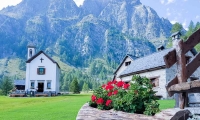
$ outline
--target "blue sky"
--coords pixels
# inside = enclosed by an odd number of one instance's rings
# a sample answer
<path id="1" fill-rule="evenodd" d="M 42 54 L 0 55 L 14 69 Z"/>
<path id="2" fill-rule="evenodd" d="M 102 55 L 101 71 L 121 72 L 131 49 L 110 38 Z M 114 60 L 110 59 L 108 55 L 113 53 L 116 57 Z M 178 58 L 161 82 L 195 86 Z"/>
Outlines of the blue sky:
<path id="1" fill-rule="evenodd" d="M 151 7 L 155 10 L 160 17 L 167 18 L 172 23 L 178 22 L 182 24 L 184 28 L 187 28 L 191 20 L 195 23 L 198 21 L 200 21 L 200 0 L 140 0 L 143 4 Z M 0 0 L 0 10 L 4 7 L 8 6 L 9 5 L 15 5 L 22 1 L 23 0 Z M 76 5 L 81 5 L 83 2 L 83 0 L 73 0 L 78 4 Z"/>
<path id="2" fill-rule="evenodd" d="M 200 21 L 200 0 L 140 0 L 143 4 L 151 7 L 156 11 L 159 16 L 165 18 L 169 19 L 171 23 L 173 23 L 178 22 L 182 24 L 184 28 L 187 28 L 191 20 L 195 23 L 199 21 Z"/>

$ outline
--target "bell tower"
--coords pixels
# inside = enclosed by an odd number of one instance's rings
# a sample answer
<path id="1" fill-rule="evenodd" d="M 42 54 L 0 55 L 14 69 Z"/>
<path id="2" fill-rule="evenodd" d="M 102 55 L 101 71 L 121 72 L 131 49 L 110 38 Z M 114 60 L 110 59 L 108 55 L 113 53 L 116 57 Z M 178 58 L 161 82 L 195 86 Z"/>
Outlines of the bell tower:
<path id="1" fill-rule="evenodd" d="M 35 45 L 33 44 L 28 44 L 27 48 L 28 46 L 28 50 L 27 59 L 29 59 L 33 56 L 35 55 Z"/>

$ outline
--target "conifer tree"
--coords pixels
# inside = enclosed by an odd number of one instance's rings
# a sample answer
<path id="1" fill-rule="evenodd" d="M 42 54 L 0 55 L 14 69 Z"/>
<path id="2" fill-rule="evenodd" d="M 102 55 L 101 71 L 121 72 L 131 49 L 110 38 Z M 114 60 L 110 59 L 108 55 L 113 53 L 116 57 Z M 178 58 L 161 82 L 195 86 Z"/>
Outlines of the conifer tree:
<path id="1" fill-rule="evenodd" d="M 84 92 L 88 92 L 89 90 L 88 84 L 84 82 L 82 90 Z"/>
<path id="2" fill-rule="evenodd" d="M 76 77 L 71 83 L 70 86 L 70 92 L 73 92 L 75 94 L 76 93 L 80 93 L 79 86 L 77 79 Z"/>
<path id="3" fill-rule="evenodd" d="M 9 92 L 9 91 L 13 89 L 13 84 L 11 80 L 12 79 L 7 78 L 9 77 L 4 77 L 3 80 L 1 87 L 2 91 L 2 94 L 6 96 Z"/>

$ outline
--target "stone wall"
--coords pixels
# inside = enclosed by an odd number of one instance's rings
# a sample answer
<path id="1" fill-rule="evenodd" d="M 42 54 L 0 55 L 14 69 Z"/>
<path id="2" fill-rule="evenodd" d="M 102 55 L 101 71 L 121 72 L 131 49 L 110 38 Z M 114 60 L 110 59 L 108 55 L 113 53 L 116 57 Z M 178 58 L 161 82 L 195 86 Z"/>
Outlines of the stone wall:
<path id="1" fill-rule="evenodd" d="M 148 71 L 150 72 L 141 73 L 138 75 L 143 76 L 149 78 L 156 77 L 160 77 L 158 78 L 159 80 L 159 85 L 158 87 L 154 87 L 153 90 L 156 91 L 157 91 L 156 94 L 158 96 L 162 96 L 163 98 L 167 98 L 167 92 L 165 87 L 166 83 L 166 70 L 164 69 L 158 69 L 160 70 Z M 131 81 L 131 80 L 133 76 L 132 74 L 131 76 L 127 76 L 122 78 L 123 81 Z"/>
<path id="2" fill-rule="evenodd" d="M 169 119 L 176 120 L 185 120 L 179 118 L 185 118 L 191 113 L 187 110 L 180 110 L 179 108 L 175 108 L 171 109 L 163 110 L 159 113 L 153 116 L 147 116 L 142 114 L 128 113 L 123 112 L 119 111 L 109 110 L 101 110 L 94 108 L 90 107 L 87 102 L 86 104 L 84 104 L 78 113 L 76 120 L 171 120 Z M 177 113 L 181 113 L 179 114 L 177 116 Z M 176 119 L 173 119 L 174 118 Z"/>

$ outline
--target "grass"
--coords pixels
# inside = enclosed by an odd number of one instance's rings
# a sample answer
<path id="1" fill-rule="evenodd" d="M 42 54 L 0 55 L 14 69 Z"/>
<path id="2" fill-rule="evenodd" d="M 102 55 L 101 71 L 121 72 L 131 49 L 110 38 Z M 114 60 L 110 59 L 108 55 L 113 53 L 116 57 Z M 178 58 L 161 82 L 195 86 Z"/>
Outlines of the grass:
<path id="1" fill-rule="evenodd" d="M 78 112 L 82 105 L 88 101 L 89 101 L 91 94 L 82 94 L 78 95 L 70 95 L 54 97 L 48 97 L 20 98 L 16 98 L 4 97 L 0 96 L 0 120 L 24 120 L 28 119 L 29 120 L 75 120 Z"/>
<path id="2" fill-rule="evenodd" d="M 0 120 L 27 120 L 25 119 L 32 120 L 75 120 L 78 112 L 80 108 L 81 108 L 83 104 L 90 100 L 90 98 L 91 94 L 81 94 L 77 95 L 71 95 L 52 97 L 35 97 L 29 98 L 31 97 L 21 98 L 13 98 L 2 96 L 0 96 Z M 159 100 L 160 105 L 160 109 L 174 108 L 175 101 L 173 100 Z"/>
<path id="3" fill-rule="evenodd" d="M 175 104 L 175 100 L 158 100 L 158 101 L 160 105 L 159 107 L 161 110 L 170 108 L 174 108 Z"/>

